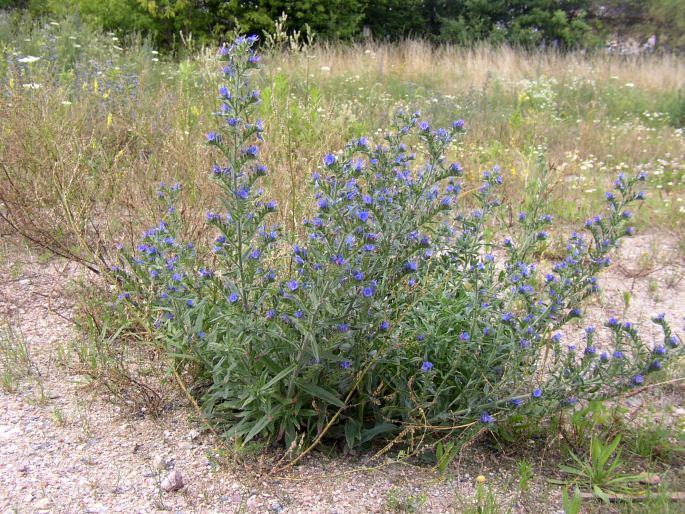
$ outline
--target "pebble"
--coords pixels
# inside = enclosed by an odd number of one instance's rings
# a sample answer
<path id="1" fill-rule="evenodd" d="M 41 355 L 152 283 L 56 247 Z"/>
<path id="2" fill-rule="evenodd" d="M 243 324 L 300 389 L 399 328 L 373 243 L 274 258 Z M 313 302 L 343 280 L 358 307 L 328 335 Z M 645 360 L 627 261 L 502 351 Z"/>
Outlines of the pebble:
<path id="1" fill-rule="evenodd" d="M 50 500 L 46 497 L 39 499 L 34 505 L 35 509 L 38 510 L 43 510 L 48 509 L 50 505 Z"/>
<path id="2" fill-rule="evenodd" d="M 167 476 L 161 483 L 161 489 L 166 492 L 178 491 L 184 487 L 184 483 L 181 474 L 178 470 L 172 470 Z"/>
<path id="3" fill-rule="evenodd" d="M 168 469 L 169 465 L 169 461 L 162 455 L 158 454 L 153 457 L 153 458 L 152 462 L 155 469 L 163 471 L 164 470 Z"/>

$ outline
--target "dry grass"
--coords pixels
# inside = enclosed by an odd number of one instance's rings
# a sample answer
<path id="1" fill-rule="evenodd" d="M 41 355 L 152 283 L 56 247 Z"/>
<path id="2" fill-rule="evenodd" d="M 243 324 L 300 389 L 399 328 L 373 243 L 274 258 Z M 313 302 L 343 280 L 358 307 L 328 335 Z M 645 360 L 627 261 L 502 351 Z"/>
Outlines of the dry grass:
<path id="1" fill-rule="evenodd" d="M 454 155 L 474 179 L 484 167 L 500 164 L 508 180 L 507 199 L 514 210 L 541 155 L 555 167 L 558 186 L 551 209 L 570 222 L 590 214 L 602 200 L 602 190 L 616 172 L 639 168 L 656 174 L 658 188 L 645 220 L 679 229 L 685 218 L 685 141 L 682 130 L 671 126 L 668 112 L 685 82 L 685 62 L 674 56 L 623 58 L 604 55 L 564 54 L 552 51 L 530 53 L 507 48 L 435 48 L 422 41 L 408 41 L 399 45 L 373 44 L 353 46 L 319 45 L 299 53 L 278 52 L 267 56 L 258 83 L 263 95 L 261 114 L 268 132 L 261 156 L 271 170 L 268 191 L 279 203 L 280 221 L 293 229 L 311 206 L 306 194 L 307 178 L 326 151 L 340 148 L 352 137 L 370 133 L 378 141 L 394 110 L 419 110 L 437 126 L 463 116 L 470 130 Z M 74 38 L 61 27 L 31 33 L 30 44 L 18 39 L 0 52 L 0 79 L 5 85 L 0 103 L 0 212 L 17 230 L 54 251 L 100 269 L 116 241 L 133 245 L 142 229 L 158 215 L 154 192 L 160 181 L 180 180 L 185 186 L 184 208 L 191 221 L 188 232 L 202 233 L 204 212 L 215 205 L 216 190 L 207 178 L 212 159 L 202 134 L 212 128 L 217 76 L 209 48 L 178 62 L 162 60 L 141 43 L 122 51 L 104 37 L 80 42 L 85 52 L 68 65 L 58 53 L 49 68 L 50 50 L 32 65 L 21 65 L 16 59 L 30 52 L 21 45 L 37 46 L 41 37 Z"/>

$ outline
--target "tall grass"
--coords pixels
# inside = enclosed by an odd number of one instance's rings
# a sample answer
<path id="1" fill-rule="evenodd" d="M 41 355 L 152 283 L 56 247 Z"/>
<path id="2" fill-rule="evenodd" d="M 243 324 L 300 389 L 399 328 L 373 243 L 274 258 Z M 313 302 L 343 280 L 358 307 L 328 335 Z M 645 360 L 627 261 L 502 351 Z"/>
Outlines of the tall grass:
<path id="1" fill-rule="evenodd" d="M 575 220 L 595 210 L 603 199 L 600 185 L 619 170 L 643 169 L 657 176 L 642 220 L 682 231 L 685 218 L 685 144 L 682 121 L 685 80 L 685 62 L 677 56 L 622 57 L 548 51 L 525 52 L 505 47 L 433 47 L 420 40 L 393 45 L 375 43 L 353 46 L 323 44 L 298 52 L 271 52 L 258 79 L 263 96 L 261 112 L 268 134 L 262 157 L 271 170 L 266 186 L 279 202 L 281 222 L 292 227 L 310 207 L 300 200 L 304 181 L 326 150 L 339 148 L 351 137 L 380 131 L 396 109 L 420 110 L 438 125 L 460 116 L 466 119 L 468 131 L 457 157 L 473 177 L 485 166 L 500 164 L 508 183 L 507 198 L 514 210 L 541 155 L 554 167 L 553 210 L 564 219 Z M 209 59 L 214 49 L 190 49 L 183 58 L 164 57 L 138 37 L 125 42 L 87 29 L 72 20 L 23 26 L 18 30 L 0 15 L 0 215 L 17 230 L 56 252 L 81 260 L 97 270 L 107 264 L 109 251 L 125 232 L 130 244 L 157 213 L 151 199 L 159 181 L 179 180 L 185 184 L 185 205 L 207 206 L 217 191 L 204 179 L 211 162 L 202 135 L 208 128 L 213 103 L 207 92 L 216 86 Z M 199 218 L 187 230 L 202 232 L 205 226 Z M 33 63 L 20 62 L 30 55 L 41 58 Z"/>

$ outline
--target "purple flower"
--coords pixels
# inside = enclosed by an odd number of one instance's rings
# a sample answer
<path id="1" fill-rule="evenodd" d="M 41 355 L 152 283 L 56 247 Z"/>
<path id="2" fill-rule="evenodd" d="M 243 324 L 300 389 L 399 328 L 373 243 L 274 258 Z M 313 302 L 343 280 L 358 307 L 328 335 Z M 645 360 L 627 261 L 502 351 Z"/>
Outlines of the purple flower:
<path id="1" fill-rule="evenodd" d="M 261 252 L 262 253 L 260 249 L 254 249 L 250 254 L 250 259 L 254 260 L 258 260 L 261 256 Z"/>
<path id="2" fill-rule="evenodd" d="M 292 291 L 296 291 L 298 288 L 299 287 L 299 283 L 297 281 L 293 280 L 288 282 L 287 283 L 287 287 Z"/>
<path id="3" fill-rule="evenodd" d="M 640 385 L 644 383 L 644 376 L 639 374 L 636 374 L 632 379 L 632 383 L 635 385 Z"/>
<path id="4" fill-rule="evenodd" d="M 345 369 L 349 369 L 351 366 L 351 362 L 348 360 L 343 360 L 340 364 L 341 368 Z"/>
<path id="5" fill-rule="evenodd" d="M 468 341 L 470 338 L 470 334 L 467 332 L 465 331 L 461 333 L 459 337 L 461 341 Z"/>
<path id="6" fill-rule="evenodd" d="M 385 331 L 389 330 L 390 326 L 390 325 L 389 321 L 385 320 L 383 320 L 379 326 L 380 330 L 385 332 Z"/>
<path id="7" fill-rule="evenodd" d="M 217 143 L 221 141 L 221 136 L 215 132 L 210 132 L 206 134 L 206 136 L 207 142 L 212 143 Z"/>
<path id="8" fill-rule="evenodd" d="M 191 308 L 195 306 L 195 303 L 193 299 L 189 299 L 185 301 L 187 302 L 186 303 L 187 307 Z"/>
<path id="9" fill-rule="evenodd" d="M 345 323 L 340 323 L 337 327 L 338 331 L 342 333 L 347 333 L 349 330 L 350 329 L 349 324 Z"/>
<path id="10" fill-rule="evenodd" d="M 515 407 L 519 407 L 523 404 L 523 400 L 519 398 L 515 398 L 510 401 L 511 405 Z"/>
<path id="11" fill-rule="evenodd" d="M 362 291 L 362 295 L 367 298 L 371 297 L 374 295 L 375 289 L 371 286 L 366 286 L 368 287 L 364 287 Z"/>
<path id="12" fill-rule="evenodd" d="M 535 389 L 534 389 L 532 393 L 532 397 L 536 398 L 540 398 L 542 395 L 543 394 L 541 389 L 537 388 Z"/>
<path id="13" fill-rule="evenodd" d="M 410 261 L 406 262 L 404 267 L 406 271 L 413 272 L 417 271 L 417 267 L 418 267 L 417 263 L 414 261 Z"/>
<path id="14" fill-rule="evenodd" d="M 325 155 L 323 161 L 325 165 L 325 166 L 330 167 L 336 162 L 336 157 L 332 154 L 330 153 Z"/>
<path id="15" fill-rule="evenodd" d="M 357 216 L 360 221 L 364 222 L 364 223 L 368 221 L 370 216 L 368 211 L 365 211 L 363 210 L 358 212 Z"/>
<path id="16" fill-rule="evenodd" d="M 228 298 L 229 303 L 233 303 L 237 302 L 239 297 L 238 296 L 236 293 L 231 293 Z"/>
<path id="17" fill-rule="evenodd" d="M 433 369 L 433 364 L 429 361 L 425 361 L 422 363 L 421 370 L 423 372 L 427 372 Z"/>
<path id="18" fill-rule="evenodd" d="M 489 424 L 494 422 L 495 418 L 487 413 L 488 412 L 483 412 L 480 417 L 480 421 L 485 424 Z"/>

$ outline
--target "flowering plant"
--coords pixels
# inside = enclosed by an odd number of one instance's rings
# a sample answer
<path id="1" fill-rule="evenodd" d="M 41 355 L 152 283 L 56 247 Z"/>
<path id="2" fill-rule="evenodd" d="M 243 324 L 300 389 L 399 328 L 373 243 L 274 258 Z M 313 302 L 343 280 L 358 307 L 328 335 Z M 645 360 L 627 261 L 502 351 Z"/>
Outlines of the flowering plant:
<path id="1" fill-rule="evenodd" d="M 254 37 L 241 37 L 219 51 L 225 83 L 219 89 L 218 127 L 206 140 L 223 158 L 210 172 L 221 189 L 222 212 L 208 212 L 206 221 L 217 231 L 210 258 L 199 257 L 193 244 L 179 242 L 181 220 L 175 208 L 181 186 L 163 186 L 159 192 L 167 212 L 161 224 L 145 234 L 143 243 L 133 253 L 121 250 L 122 265 L 113 270 L 120 284 L 122 304 L 142 312 L 179 367 L 189 373 L 205 414 L 226 427 L 226 435 L 245 443 L 256 437 L 281 441 L 291 448 L 303 440 L 316 443 L 324 436 L 344 439 L 351 448 L 383 436 L 409 436 L 419 431 L 462 434 L 526 418 L 537 420 L 580 400 L 611 396 L 643 382 L 646 373 L 659 369 L 681 349 L 663 316 L 653 318 L 664 330 L 664 342 L 648 347 L 630 323 L 610 319 L 605 326 L 613 341 L 609 351 L 599 348 L 595 327 L 586 327 L 583 344 L 564 344 L 560 331 L 569 321 L 582 317 L 583 300 L 598 291 L 597 273 L 610 263 L 608 254 L 622 237 L 633 234 L 628 206 L 645 196 L 634 189 L 646 177 L 617 177 L 614 193 L 607 193 L 607 213 L 585 223 L 586 236 L 574 232 L 568 240 L 565 258 L 546 271 L 533 261 L 537 247 L 547 239 L 552 218 L 536 210 L 520 213 L 513 234 L 496 243 L 489 234 L 500 233 L 498 188 L 504 180 L 497 167 L 485 172 L 478 188 L 465 192 L 462 166 L 445 158 L 464 129 L 463 120 L 435 130 L 417 114 L 399 113 L 381 142 L 374 144 L 364 137 L 351 141 L 340 153 L 324 155 L 321 168 L 312 175 L 313 213 L 303 221 L 304 236 L 286 235 L 269 219 L 278 206 L 265 198 L 259 183 L 268 170 L 258 161 L 264 126 L 254 116 L 260 95 L 250 87 L 250 72 L 258 66 Z M 426 152 L 420 159 L 409 148 L 416 140 Z"/>

